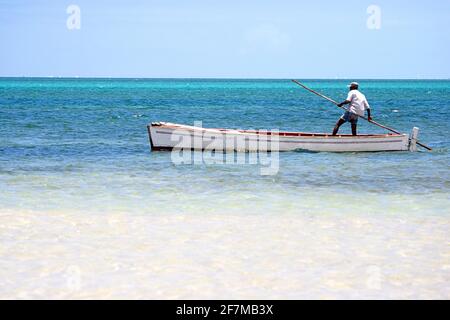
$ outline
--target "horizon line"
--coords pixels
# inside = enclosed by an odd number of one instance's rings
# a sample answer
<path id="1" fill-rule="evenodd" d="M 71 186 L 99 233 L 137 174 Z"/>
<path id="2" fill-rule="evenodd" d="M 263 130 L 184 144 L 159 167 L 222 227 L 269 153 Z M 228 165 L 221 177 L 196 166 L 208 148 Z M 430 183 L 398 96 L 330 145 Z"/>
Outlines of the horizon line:
<path id="1" fill-rule="evenodd" d="M 380 77 L 372 78 L 346 77 L 340 78 L 336 77 L 330 78 L 324 77 L 312 78 L 308 77 L 304 78 L 300 77 L 287 78 L 277 77 L 251 77 L 247 78 L 241 77 L 131 77 L 127 76 L 123 77 L 111 76 L 6 76 L 0 75 L 0 79 L 3 78 L 33 78 L 37 79 L 41 78 L 50 79 L 134 79 L 145 80 L 143 79 L 152 80 L 150 79 L 157 80 L 226 80 L 290 80 L 294 79 L 309 80 L 450 80 L 450 77 L 444 78 L 445 77 L 427 78 L 410 78 L 406 77 L 394 78 L 384 78 Z"/>

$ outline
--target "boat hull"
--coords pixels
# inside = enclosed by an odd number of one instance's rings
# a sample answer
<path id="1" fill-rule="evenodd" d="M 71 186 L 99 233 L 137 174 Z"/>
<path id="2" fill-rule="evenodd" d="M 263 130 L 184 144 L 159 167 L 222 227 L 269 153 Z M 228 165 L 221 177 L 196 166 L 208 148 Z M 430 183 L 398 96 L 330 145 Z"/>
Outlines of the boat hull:
<path id="1" fill-rule="evenodd" d="M 165 150 L 180 149 L 226 151 L 251 152 L 269 152 L 304 150 L 316 152 L 366 152 L 389 151 L 408 151 L 410 147 L 409 136 L 405 134 L 360 135 L 356 136 L 348 135 L 339 135 L 335 136 L 319 133 L 285 132 L 258 130 L 209 129 L 163 122 L 158 122 L 148 125 L 148 131 L 152 150 Z"/>

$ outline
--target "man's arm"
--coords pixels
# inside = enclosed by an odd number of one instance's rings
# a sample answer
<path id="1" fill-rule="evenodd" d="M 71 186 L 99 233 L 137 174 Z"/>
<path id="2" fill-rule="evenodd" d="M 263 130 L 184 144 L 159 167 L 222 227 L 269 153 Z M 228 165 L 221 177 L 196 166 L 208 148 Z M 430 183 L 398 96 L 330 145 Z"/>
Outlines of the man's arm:
<path id="1" fill-rule="evenodd" d="M 344 105 L 349 104 L 352 102 L 348 100 L 346 100 L 338 104 L 339 107 L 342 107 Z"/>
<path id="2" fill-rule="evenodd" d="M 369 107 L 367 110 L 368 116 L 368 120 L 371 121 L 372 119 L 371 114 L 371 110 Z"/>
<path id="3" fill-rule="evenodd" d="M 353 92 L 351 91 L 350 90 L 347 96 L 346 100 L 338 104 L 339 107 L 342 107 L 343 105 L 350 104 L 354 96 Z"/>
<path id="4" fill-rule="evenodd" d="M 364 102 L 365 109 L 367 110 L 368 118 L 369 122 L 370 121 L 372 120 L 371 113 L 370 105 L 368 103 L 366 99 Z"/>

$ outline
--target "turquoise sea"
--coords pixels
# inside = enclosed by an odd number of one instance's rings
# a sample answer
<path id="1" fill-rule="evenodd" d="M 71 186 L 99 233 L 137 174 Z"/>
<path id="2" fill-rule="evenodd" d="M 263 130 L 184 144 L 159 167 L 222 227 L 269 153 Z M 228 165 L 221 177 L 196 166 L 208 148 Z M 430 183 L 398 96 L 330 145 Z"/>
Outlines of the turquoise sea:
<path id="1" fill-rule="evenodd" d="M 204 127 L 243 128 L 322 132 L 330 132 L 341 113 L 335 106 L 286 80 L 0 78 L 0 297 L 44 297 L 77 298 L 95 297 L 198 298 L 330 298 L 338 297 L 450 298 L 450 170 L 450 80 L 357 80 L 371 105 L 374 120 L 408 134 L 414 126 L 420 127 L 419 140 L 433 148 L 433 152 L 327 153 L 288 152 L 279 154 L 279 173 L 273 176 L 261 176 L 258 164 L 174 165 L 169 152 L 150 152 L 146 126 L 151 121 L 163 121 L 190 124 L 201 120 Z M 348 80 L 303 80 L 306 85 L 340 101 L 346 98 Z M 381 128 L 359 121 L 359 133 L 385 132 Z M 344 125 L 340 132 L 350 132 L 349 125 Z"/>

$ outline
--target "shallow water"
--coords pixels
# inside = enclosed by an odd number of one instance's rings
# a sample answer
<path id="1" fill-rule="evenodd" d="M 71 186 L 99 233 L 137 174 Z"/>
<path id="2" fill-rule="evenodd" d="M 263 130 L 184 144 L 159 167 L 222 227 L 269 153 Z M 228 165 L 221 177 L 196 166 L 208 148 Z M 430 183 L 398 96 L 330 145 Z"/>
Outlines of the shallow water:
<path id="1" fill-rule="evenodd" d="M 450 298 L 449 204 L 450 81 L 359 81 L 372 107 L 375 120 L 407 133 L 414 126 L 420 127 L 419 139 L 434 148 L 433 152 L 347 153 L 343 154 L 292 152 L 279 154 L 279 172 L 272 176 L 261 176 L 261 166 L 248 164 L 178 165 L 172 164 L 170 152 L 150 152 L 145 124 L 151 121 L 166 121 L 190 124 L 200 119 L 205 127 L 218 127 L 318 131 L 330 131 L 341 112 L 335 107 L 285 80 L 177 80 L 113 79 L 4 79 L 0 80 L 0 254 L 0 297 L 77 298 L 231 298 L 330 298 L 343 297 Z M 345 99 L 347 81 L 309 80 L 306 84 L 338 100 Z M 378 128 L 360 122 L 360 132 L 384 132 Z M 351 131 L 344 125 L 342 132 Z"/>

